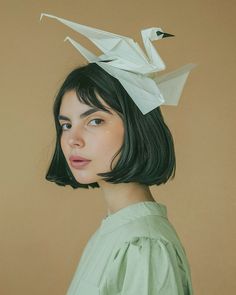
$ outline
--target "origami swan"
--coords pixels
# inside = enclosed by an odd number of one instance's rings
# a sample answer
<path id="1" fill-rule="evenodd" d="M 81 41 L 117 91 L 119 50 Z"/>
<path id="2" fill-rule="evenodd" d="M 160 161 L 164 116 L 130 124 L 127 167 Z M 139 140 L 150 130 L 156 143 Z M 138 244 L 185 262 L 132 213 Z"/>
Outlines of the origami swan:
<path id="1" fill-rule="evenodd" d="M 160 77 L 156 77 L 154 73 L 160 71 L 164 70 L 166 66 L 154 47 L 151 41 L 158 40 L 167 37 L 175 36 L 174 35 L 166 33 L 160 28 L 149 28 L 141 31 L 143 42 L 147 53 L 147 57 L 137 42 L 130 38 L 79 24 L 49 14 L 41 13 L 40 20 L 45 16 L 56 19 L 91 40 L 103 53 L 98 57 L 70 37 L 66 37 L 64 41 L 68 40 L 88 61 L 96 63 L 114 77 L 118 79 L 136 104 L 142 113 L 145 114 L 162 104 L 171 105 L 177 105 L 185 82 L 191 69 L 197 65 L 194 64 L 188 64 L 181 68 L 175 71 Z"/>

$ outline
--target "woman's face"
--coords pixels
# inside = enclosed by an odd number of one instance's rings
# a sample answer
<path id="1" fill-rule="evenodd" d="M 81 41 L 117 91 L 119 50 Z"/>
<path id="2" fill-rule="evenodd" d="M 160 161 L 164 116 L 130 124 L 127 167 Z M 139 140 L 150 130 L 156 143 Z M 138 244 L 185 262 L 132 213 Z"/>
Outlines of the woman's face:
<path id="1" fill-rule="evenodd" d="M 114 111 L 99 97 L 98 98 L 105 107 L 109 109 L 110 113 L 98 109 L 94 112 L 88 115 L 80 117 L 80 115 L 89 110 L 94 108 L 79 101 L 74 90 L 70 90 L 64 94 L 60 108 L 59 115 L 59 122 L 62 127 L 61 142 L 61 147 L 67 162 L 75 179 L 80 183 L 85 184 L 97 182 L 103 177 L 95 175 L 98 173 L 109 172 L 110 170 L 110 165 L 113 157 L 123 144 L 124 130 L 123 122 L 119 115 Z M 70 156 L 79 156 L 91 160 L 89 163 L 82 167 L 73 167 L 69 159 Z M 112 169 L 115 166 L 120 156 L 119 154 L 113 162 Z"/>

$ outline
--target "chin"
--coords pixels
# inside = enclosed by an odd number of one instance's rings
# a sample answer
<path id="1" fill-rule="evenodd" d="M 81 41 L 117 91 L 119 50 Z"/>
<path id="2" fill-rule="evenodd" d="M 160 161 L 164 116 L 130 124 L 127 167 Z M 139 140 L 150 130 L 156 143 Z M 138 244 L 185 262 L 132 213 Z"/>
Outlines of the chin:
<path id="1" fill-rule="evenodd" d="M 82 184 L 88 184 L 97 182 L 101 179 L 98 177 L 86 176 L 82 176 L 74 175 L 75 178 L 77 182 L 81 183 Z"/>

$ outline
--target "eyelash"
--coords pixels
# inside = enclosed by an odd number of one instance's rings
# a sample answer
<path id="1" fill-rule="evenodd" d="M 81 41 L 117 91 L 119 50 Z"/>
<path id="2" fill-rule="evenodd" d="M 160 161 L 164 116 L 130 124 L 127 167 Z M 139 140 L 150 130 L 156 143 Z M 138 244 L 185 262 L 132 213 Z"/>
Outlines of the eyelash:
<path id="1" fill-rule="evenodd" d="M 104 120 L 99 118 L 94 118 L 96 119 L 91 119 L 93 120 L 89 121 L 89 123 L 95 120 L 98 120 L 104 122 Z M 67 131 L 63 129 L 63 126 L 67 124 L 70 124 L 68 123 L 63 123 L 65 124 L 61 124 L 60 126 L 62 130 L 63 131 Z M 100 125 L 99 123 L 97 126 Z M 94 125 L 93 124 L 93 126 L 94 126 Z"/>

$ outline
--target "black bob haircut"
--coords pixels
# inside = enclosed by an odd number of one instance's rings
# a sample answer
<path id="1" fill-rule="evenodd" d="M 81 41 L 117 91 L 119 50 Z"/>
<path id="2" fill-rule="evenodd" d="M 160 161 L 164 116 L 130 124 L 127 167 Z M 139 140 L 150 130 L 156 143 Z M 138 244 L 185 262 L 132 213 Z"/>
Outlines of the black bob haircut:
<path id="1" fill-rule="evenodd" d="M 105 181 L 112 183 L 122 183 L 135 182 L 149 186 L 152 185 L 159 185 L 167 182 L 170 177 L 174 178 L 176 167 L 175 155 L 173 138 L 169 129 L 165 123 L 159 106 L 145 115 L 144 116 L 118 80 L 109 74 L 95 63 L 89 63 L 89 64 L 77 67 L 67 76 L 56 95 L 53 106 L 53 110 L 56 130 L 56 142 L 54 154 L 46 175 L 46 180 L 50 181 L 62 186 L 69 185 L 73 188 L 85 188 L 89 189 L 89 185 L 93 188 L 100 187 L 98 183 L 82 184 L 77 182 L 72 173 L 63 154 L 60 143 L 60 139 L 62 131 L 58 118 L 61 103 L 63 96 L 67 91 L 74 90 L 79 100 L 83 103 L 106 110 L 105 106 L 97 99 L 96 93 L 122 118 L 124 125 L 124 137 L 123 144 L 112 160 L 120 153 L 121 153 L 116 165 L 110 172 L 96 174 L 102 176 Z"/>

